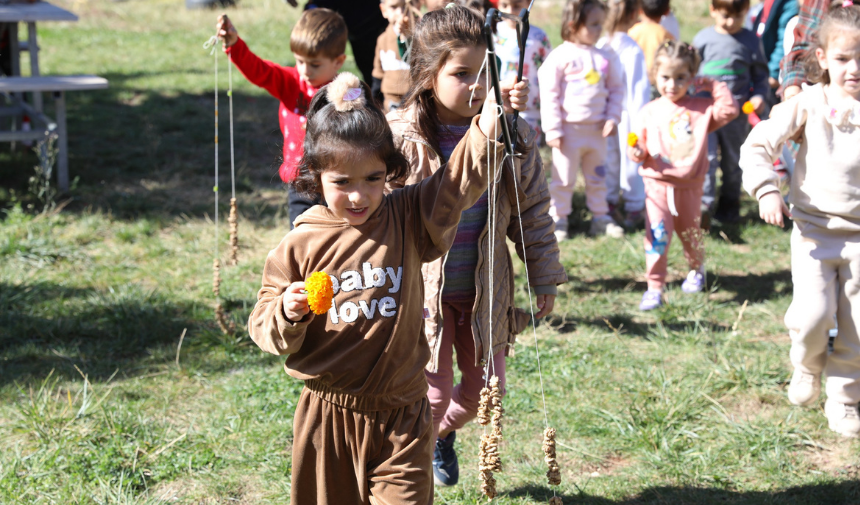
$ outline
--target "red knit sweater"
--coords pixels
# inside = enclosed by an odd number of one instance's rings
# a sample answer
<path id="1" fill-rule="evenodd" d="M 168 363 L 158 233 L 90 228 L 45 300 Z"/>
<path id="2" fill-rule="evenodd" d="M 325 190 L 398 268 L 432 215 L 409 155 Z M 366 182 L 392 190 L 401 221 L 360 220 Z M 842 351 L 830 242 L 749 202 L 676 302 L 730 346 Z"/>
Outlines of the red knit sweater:
<path id="1" fill-rule="evenodd" d="M 302 156 L 306 124 L 306 115 L 309 103 L 318 89 L 301 79 L 295 68 L 282 66 L 276 63 L 261 59 L 252 52 L 240 37 L 237 42 L 225 50 L 242 74 L 252 83 L 266 90 L 280 101 L 279 112 L 279 123 L 283 138 L 283 160 L 279 169 L 280 178 L 285 182 L 292 182 L 296 177 L 298 164 Z"/>

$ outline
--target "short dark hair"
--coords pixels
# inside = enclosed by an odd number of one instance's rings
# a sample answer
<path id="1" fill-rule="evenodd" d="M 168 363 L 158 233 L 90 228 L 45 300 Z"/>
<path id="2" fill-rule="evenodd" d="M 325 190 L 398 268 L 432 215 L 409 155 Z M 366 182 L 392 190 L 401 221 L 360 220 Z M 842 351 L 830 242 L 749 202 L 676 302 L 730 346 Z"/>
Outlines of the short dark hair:
<path id="1" fill-rule="evenodd" d="M 659 21 L 660 18 L 668 13 L 670 9 L 670 0 L 641 0 L 642 11 L 645 16 L 652 20 Z"/>
<path id="2" fill-rule="evenodd" d="M 290 39 L 290 48 L 293 53 L 308 57 L 321 56 L 333 59 L 345 54 L 346 44 L 348 36 L 348 29 L 341 15 L 334 11 L 324 8 L 315 8 L 304 11 L 291 32 Z"/>
<path id="3" fill-rule="evenodd" d="M 716 11 L 723 11 L 731 15 L 737 15 L 749 9 L 750 5 L 750 0 L 711 0 L 711 7 Z"/>
<path id="4" fill-rule="evenodd" d="M 373 155 L 386 165 L 386 181 L 400 179 L 408 173 L 409 167 L 407 160 L 395 146 L 391 130 L 384 114 L 373 99 L 370 88 L 361 81 L 360 86 L 364 101 L 350 110 L 338 110 L 328 95 L 337 80 L 320 89 L 311 101 L 307 114 L 306 131 L 303 155 L 298 167 L 298 175 L 292 183 L 297 192 L 306 194 L 321 193 L 321 173 L 327 169 L 352 158 Z"/>
<path id="5" fill-rule="evenodd" d="M 562 39 L 566 41 L 571 41 L 575 32 L 586 23 L 587 16 L 592 9 L 597 8 L 607 10 L 606 5 L 600 0 L 568 0 L 565 5 L 562 14 L 562 22 L 561 31 Z"/>

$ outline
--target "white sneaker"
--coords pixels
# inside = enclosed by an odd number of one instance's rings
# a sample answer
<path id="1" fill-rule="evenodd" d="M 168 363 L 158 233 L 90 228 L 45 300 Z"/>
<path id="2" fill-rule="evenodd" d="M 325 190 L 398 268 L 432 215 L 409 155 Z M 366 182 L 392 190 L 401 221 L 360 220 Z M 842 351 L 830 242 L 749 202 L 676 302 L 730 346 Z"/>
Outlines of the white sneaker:
<path id="1" fill-rule="evenodd" d="M 595 236 L 605 235 L 614 238 L 620 238 L 624 236 L 624 229 L 616 223 L 610 216 L 606 215 L 593 218 L 591 224 L 589 232 L 590 235 Z"/>
<path id="2" fill-rule="evenodd" d="M 821 374 L 812 374 L 803 372 L 799 369 L 795 369 L 788 389 L 788 397 L 790 402 L 795 405 L 802 406 L 808 406 L 813 404 L 819 397 L 821 388 Z"/>
<path id="3" fill-rule="evenodd" d="M 825 414 L 828 420 L 829 428 L 834 431 L 845 437 L 856 438 L 860 433 L 860 417 L 857 404 L 844 404 L 828 398 L 825 402 Z"/>

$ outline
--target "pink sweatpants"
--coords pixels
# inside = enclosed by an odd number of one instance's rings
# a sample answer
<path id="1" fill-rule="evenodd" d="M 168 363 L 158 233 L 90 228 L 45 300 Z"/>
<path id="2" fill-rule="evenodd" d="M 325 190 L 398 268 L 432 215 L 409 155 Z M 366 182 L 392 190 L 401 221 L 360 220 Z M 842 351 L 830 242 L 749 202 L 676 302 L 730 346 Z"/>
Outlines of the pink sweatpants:
<path id="1" fill-rule="evenodd" d="M 646 232 L 644 242 L 646 254 L 646 275 L 649 290 L 662 290 L 664 285 L 667 272 L 667 257 L 672 237 L 673 231 L 677 233 L 683 245 L 685 257 L 691 269 L 698 269 L 704 261 L 704 245 L 701 227 L 701 200 L 703 191 L 701 185 L 687 189 L 677 189 L 649 178 L 643 178 L 645 183 L 646 203 Z M 669 201 L 669 196 L 673 196 L 674 207 L 678 215 L 673 215 Z"/>
<path id="2" fill-rule="evenodd" d="M 429 383 L 428 397 L 431 405 L 435 433 L 445 435 L 460 428 L 476 417 L 480 398 L 480 392 L 485 384 L 483 367 L 475 364 L 475 344 L 471 328 L 471 306 L 454 305 L 442 302 L 443 325 L 442 338 L 439 354 L 439 367 L 437 373 L 425 372 Z M 502 394 L 505 395 L 505 352 L 501 351 L 493 357 L 495 375 L 499 377 Z M 460 384 L 454 386 L 453 353 L 456 348 L 457 364 L 462 375 Z"/>
<path id="3" fill-rule="evenodd" d="M 606 157 L 606 140 L 602 135 L 602 122 L 598 125 L 571 123 L 564 123 L 561 149 L 552 149 L 552 180 L 550 184 L 550 194 L 551 198 L 549 214 L 556 222 L 567 218 L 572 209 L 572 199 L 578 171 L 582 171 L 586 185 L 586 205 L 595 217 L 608 214 L 606 175 L 605 163 Z"/>

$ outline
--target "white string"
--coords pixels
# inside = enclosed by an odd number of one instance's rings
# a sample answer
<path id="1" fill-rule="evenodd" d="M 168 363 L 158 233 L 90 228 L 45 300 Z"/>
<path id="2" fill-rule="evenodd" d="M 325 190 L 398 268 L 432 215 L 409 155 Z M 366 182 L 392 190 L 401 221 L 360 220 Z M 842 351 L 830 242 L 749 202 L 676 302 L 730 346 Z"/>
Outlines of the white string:
<path id="1" fill-rule="evenodd" d="M 234 151 L 234 139 L 233 116 L 232 78 L 232 59 L 231 55 L 228 55 L 228 81 L 229 85 L 227 94 L 229 103 L 229 115 L 230 137 L 230 150 L 231 172 L 232 193 L 232 197 L 235 201 L 236 194 Z"/>
<path id="2" fill-rule="evenodd" d="M 215 196 L 215 243 L 216 259 L 219 258 L 218 236 L 219 208 L 218 204 L 219 190 L 218 186 L 219 178 L 218 126 L 219 122 L 218 109 L 218 59 L 216 54 L 214 60 L 214 70 L 215 80 L 214 93 L 215 115 L 214 145 L 215 155 L 215 183 L 213 189 Z M 218 41 L 214 35 L 207 43 L 212 45 L 213 48 L 209 55 L 215 55 L 215 47 L 213 40 Z M 207 48 L 206 43 L 203 48 Z"/>
<path id="3" fill-rule="evenodd" d="M 481 74 L 484 70 L 488 62 L 488 56 L 489 51 L 486 51 L 484 59 L 477 75 L 475 82 L 472 87 L 472 90 L 470 95 L 469 106 L 471 109 L 474 96 Z M 489 86 L 489 75 L 487 75 L 486 82 L 486 86 Z M 490 87 L 486 87 L 487 93 L 489 93 Z M 488 153 L 489 151 L 489 143 L 488 145 Z"/>

